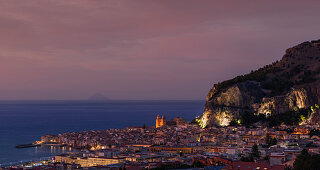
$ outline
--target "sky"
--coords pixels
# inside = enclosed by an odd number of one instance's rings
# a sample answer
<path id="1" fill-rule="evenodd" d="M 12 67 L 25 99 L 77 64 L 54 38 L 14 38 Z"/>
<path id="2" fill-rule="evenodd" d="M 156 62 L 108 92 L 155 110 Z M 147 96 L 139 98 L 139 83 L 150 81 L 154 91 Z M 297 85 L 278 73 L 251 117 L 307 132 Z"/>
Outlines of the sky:
<path id="1" fill-rule="evenodd" d="M 242 1 L 188 0 L 113 0 L 104 1 L 86 0 L 69 1 L 61 0 L 30 0 L 26 1 L 14 0 L 0 0 L 0 100 L 41 100 L 86 99 L 96 93 L 100 93 L 112 99 L 149 100 L 167 99 L 204 100 L 212 85 L 219 82 L 250 71 L 280 59 L 288 48 L 305 41 L 320 39 L 320 1 L 270 0 Z"/>

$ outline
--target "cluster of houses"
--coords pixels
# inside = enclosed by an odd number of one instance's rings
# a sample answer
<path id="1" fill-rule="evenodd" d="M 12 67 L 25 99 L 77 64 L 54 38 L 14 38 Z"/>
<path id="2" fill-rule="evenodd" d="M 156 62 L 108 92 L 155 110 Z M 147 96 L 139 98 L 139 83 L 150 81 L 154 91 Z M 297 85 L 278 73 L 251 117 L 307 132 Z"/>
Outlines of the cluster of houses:
<path id="1" fill-rule="evenodd" d="M 191 167 L 199 167 L 227 169 L 248 169 L 252 168 L 265 169 L 285 169 L 285 167 L 292 166 L 296 156 L 300 154 L 302 149 L 306 149 L 312 154 L 319 154 L 320 150 L 320 139 L 317 135 L 313 135 L 309 132 L 320 129 L 316 126 L 281 126 L 276 128 L 258 127 L 212 127 L 203 129 L 197 125 L 176 119 L 176 123 L 169 123 L 160 127 L 129 127 L 122 129 L 114 129 L 93 131 L 77 132 L 72 132 L 56 135 L 47 135 L 42 137 L 42 142 L 55 142 L 59 144 L 66 145 L 78 149 L 77 151 L 55 156 L 54 161 L 55 168 L 59 167 L 86 168 L 103 167 L 107 169 L 119 169 L 123 168 L 130 169 L 148 169 L 168 167 L 174 168 Z M 253 151 L 254 144 L 258 149 L 258 156 L 249 162 L 244 158 L 249 158 Z"/>

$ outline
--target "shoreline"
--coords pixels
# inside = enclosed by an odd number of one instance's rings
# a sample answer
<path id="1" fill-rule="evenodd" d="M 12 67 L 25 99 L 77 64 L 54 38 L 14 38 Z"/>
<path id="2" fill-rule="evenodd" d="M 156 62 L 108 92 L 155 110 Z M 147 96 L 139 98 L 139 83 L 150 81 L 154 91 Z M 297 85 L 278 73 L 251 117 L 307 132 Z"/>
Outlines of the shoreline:
<path id="1" fill-rule="evenodd" d="M 27 148 L 33 147 L 44 146 L 57 146 L 61 147 L 68 146 L 67 144 L 51 143 L 43 143 L 39 144 L 34 142 L 35 143 L 23 144 L 17 145 L 14 147 L 18 149 Z"/>

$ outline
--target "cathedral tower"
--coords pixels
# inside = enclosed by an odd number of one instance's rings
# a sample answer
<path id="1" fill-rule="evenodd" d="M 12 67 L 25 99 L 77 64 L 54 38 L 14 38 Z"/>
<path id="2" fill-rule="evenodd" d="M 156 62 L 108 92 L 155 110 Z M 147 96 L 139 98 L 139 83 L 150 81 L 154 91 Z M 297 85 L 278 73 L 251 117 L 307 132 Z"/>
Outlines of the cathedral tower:
<path id="1" fill-rule="evenodd" d="M 165 116 L 161 116 L 163 117 L 161 119 L 159 114 L 156 119 L 156 128 L 162 127 L 162 126 L 166 125 L 166 121 Z"/>
<path id="2" fill-rule="evenodd" d="M 159 114 L 156 119 L 156 128 L 161 127 L 160 124 L 160 119 L 161 121 Z"/>

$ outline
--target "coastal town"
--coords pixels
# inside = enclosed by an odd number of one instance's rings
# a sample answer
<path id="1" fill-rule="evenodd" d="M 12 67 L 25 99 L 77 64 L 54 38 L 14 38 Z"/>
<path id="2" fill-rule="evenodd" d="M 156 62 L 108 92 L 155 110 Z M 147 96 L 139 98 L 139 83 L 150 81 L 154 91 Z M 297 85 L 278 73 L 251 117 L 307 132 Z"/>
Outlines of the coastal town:
<path id="1" fill-rule="evenodd" d="M 187 168 L 210 169 L 220 169 L 224 170 L 233 169 L 248 169 L 279 170 L 292 167 L 295 160 L 302 152 L 307 152 L 307 154 L 320 154 L 320 147 L 319 127 L 307 125 L 299 126 L 288 126 L 284 125 L 273 128 L 259 126 L 255 127 L 234 126 L 222 127 L 212 127 L 202 128 L 193 122 L 188 122 L 181 118 L 174 118 L 169 121 L 163 116 L 157 115 L 155 126 L 149 127 L 145 126 L 141 127 L 127 127 L 123 129 L 115 129 L 91 131 L 79 132 L 71 132 L 55 135 L 44 135 L 38 143 L 56 143 L 63 147 L 67 146 L 78 150 L 56 156 L 45 164 L 39 164 L 32 168 L 45 169 L 156 169 L 183 169 Z M 10 167 L 20 169 L 23 165 Z"/>
<path id="2" fill-rule="evenodd" d="M 1 0 L 0 5 L 0 151 L 0 170 L 320 170 L 320 0 L 221 1 L 217 0 L 106 0 Z"/>

